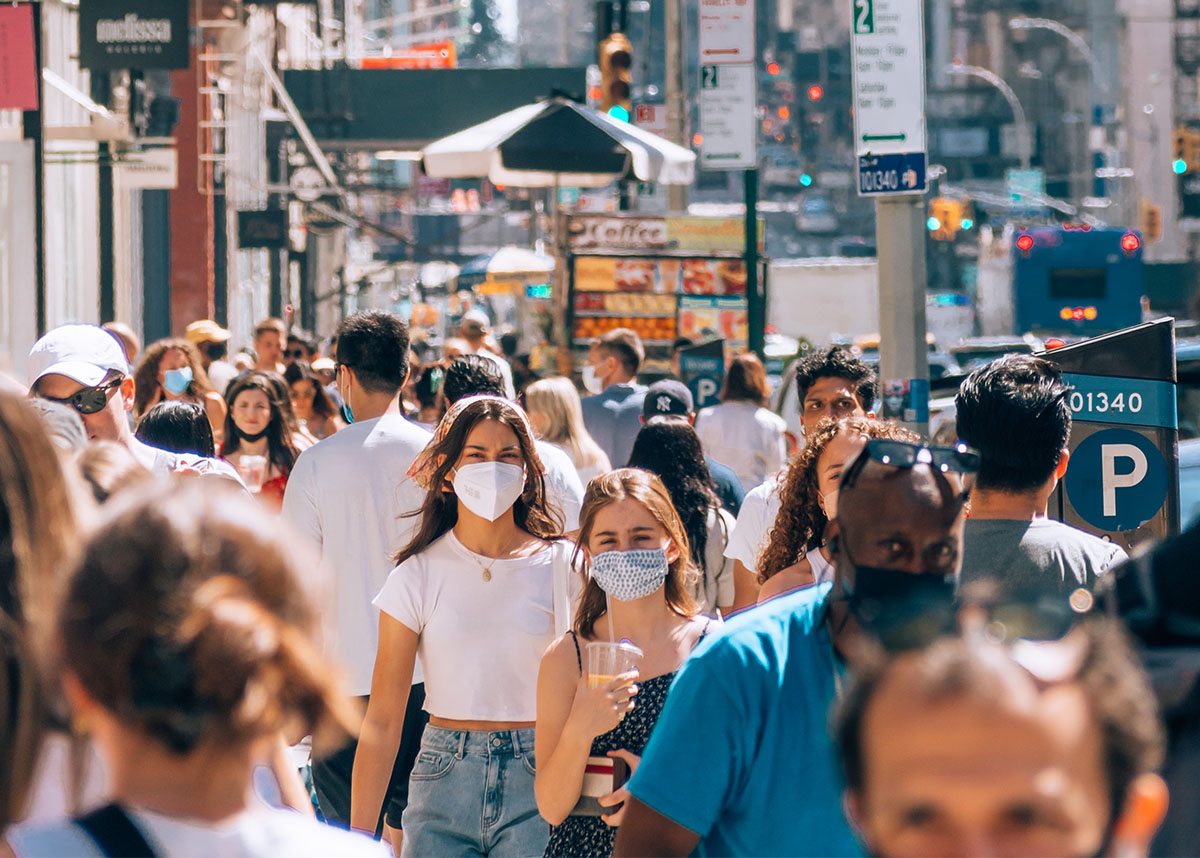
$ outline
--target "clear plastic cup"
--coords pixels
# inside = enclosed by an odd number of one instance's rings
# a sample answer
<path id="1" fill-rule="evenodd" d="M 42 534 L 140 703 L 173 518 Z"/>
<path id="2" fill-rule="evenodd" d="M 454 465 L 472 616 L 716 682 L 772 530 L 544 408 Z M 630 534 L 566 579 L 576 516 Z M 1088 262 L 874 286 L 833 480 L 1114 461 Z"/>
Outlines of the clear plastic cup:
<path id="1" fill-rule="evenodd" d="M 592 642 L 585 644 L 588 688 L 596 688 L 621 675 L 636 670 L 644 654 L 639 648 L 626 640 L 618 643 L 606 642 Z"/>
<path id="2" fill-rule="evenodd" d="M 259 493 L 265 481 L 267 469 L 267 458 L 260 455 L 241 456 L 237 466 L 238 473 L 246 487 L 252 493 Z"/>

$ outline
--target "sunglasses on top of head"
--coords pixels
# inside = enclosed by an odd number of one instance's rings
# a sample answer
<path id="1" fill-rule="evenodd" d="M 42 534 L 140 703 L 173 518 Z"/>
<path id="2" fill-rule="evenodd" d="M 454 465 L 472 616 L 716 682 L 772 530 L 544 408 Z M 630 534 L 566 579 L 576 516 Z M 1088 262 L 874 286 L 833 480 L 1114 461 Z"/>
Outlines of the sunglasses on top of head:
<path id="1" fill-rule="evenodd" d="M 962 442 L 949 446 L 937 446 L 885 439 L 868 439 L 863 450 L 844 471 L 841 481 L 842 488 L 852 487 L 868 461 L 874 461 L 880 464 L 909 470 L 920 464 L 924 464 L 941 473 L 955 473 L 966 478 L 972 477 L 979 471 L 981 459 L 980 453 Z"/>
<path id="2" fill-rule="evenodd" d="M 81 414 L 90 415 L 103 410 L 109 401 L 112 391 L 118 388 L 123 380 L 124 376 L 118 376 L 98 386 L 83 388 L 68 398 L 59 399 L 41 394 L 36 394 L 39 398 L 49 401 L 69 405 Z"/>

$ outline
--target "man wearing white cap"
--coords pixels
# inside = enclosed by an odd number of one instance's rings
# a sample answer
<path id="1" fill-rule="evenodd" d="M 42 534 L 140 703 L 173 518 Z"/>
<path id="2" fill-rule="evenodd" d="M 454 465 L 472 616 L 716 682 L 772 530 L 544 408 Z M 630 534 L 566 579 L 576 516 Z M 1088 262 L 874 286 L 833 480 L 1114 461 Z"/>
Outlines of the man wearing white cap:
<path id="1" fill-rule="evenodd" d="M 489 321 L 487 314 L 479 308 L 472 308 L 465 313 L 460 322 L 459 331 L 463 339 L 469 344 L 471 353 L 478 354 L 492 361 L 500 373 L 504 382 L 505 392 L 508 398 L 515 400 L 516 394 L 511 367 L 507 361 L 498 355 L 488 347 L 487 340 Z"/>
<path id="2" fill-rule="evenodd" d="M 155 473 L 162 474 L 184 470 L 195 473 L 220 475 L 241 481 L 229 463 L 204 457 L 172 453 L 149 446 L 134 436 L 127 414 L 134 406 L 135 384 L 121 346 L 116 338 L 98 326 L 83 324 L 69 324 L 52 330 L 38 340 L 29 354 L 29 367 L 32 380 L 31 393 L 37 397 L 69 406 L 78 413 L 90 441 L 104 440 L 118 443 L 126 447 L 144 467 Z"/>
<path id="3" fill-rule="evenodd" d="M 239 374 L 237 368 L 225 360 L 231 333 L 212 320 L 206 319 L 190 323 L 185 330 L 185 338 L 197 348 L 201 356 L 202 363 L 214 390 L 223 395 L 230 382 Z"/>

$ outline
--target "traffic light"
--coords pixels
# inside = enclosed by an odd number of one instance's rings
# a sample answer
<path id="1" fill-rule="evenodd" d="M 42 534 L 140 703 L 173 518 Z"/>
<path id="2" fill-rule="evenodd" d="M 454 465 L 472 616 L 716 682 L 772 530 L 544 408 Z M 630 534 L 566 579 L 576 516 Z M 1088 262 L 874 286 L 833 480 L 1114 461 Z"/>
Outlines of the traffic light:
<path id="1" fill-rule="evenodd" d="M 933 239 L 940 241 L 952 241 L 963 226 L 965 205 L 961 200 L 944 197 L 936 197 L 931 200 L 927 225 Z M 971 218 L 966 219 L 972 223 Z"/>
<path id="2" fill-rule="evenodd" d="M 1147 243 L 1153 243 L 1159 241 L 1162 237 L 1162 208 L 1149 200 L 1144 199 L 1139 202 L 1139 225 L 1143 241 Z"/>
<path id="3" fill-rule="evenodd" d="M 1195 129 L 1184 126 L 1177 126 L 1173 133 L 1173 153 L 1172 170 L 1176 175 L 1189 174 L 1200 170 L 1200 129 Z"/>
<path id="4" fill-rule="evenodd" d="M 626 122 L 630 121 L 632 110 L 631 96 L 632 92 L 631 74 L 632 62 L 632 45 L 625 33 L 615 32 L 606 37 L 599 45 L 599 65 L 601 73 L 601 110 L 616 118 Z"/>

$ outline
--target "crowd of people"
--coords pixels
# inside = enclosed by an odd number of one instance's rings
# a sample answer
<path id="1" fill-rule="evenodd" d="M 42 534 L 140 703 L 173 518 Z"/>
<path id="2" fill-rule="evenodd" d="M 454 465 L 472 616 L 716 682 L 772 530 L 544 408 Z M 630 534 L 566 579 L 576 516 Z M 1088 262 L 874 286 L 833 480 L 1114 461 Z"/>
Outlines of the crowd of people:
<path id="1" fill-rule="evenodd" d="M 785 421 L 769 409 L 768 375 L 753 353 L 730 356 L 719 404 L 698 409 L 689 386 L 670 376 L 643 386 L 645 348 L 632 330 L 612 330 L 590 344 L 579 390 L 570 377 L 539 377 L 506 356 L 477 307 L 437 349 L 412 337 L 404 318 L 376 310 L 347 316 L 329 341 L 267 318 L 241 353 L 229 354 L 230 333 L 209 319 L 143 349 L 126 326 L 66 325 L 44 334 L 28 356 L 29 377 L 0 388 L 0 736 L 0 855 L 752 856 L 1183 855 L 1200 849 L 1196 754 L 1200 593 L 1187 574 L 1194 532 L 1129 559 L 1120 546 L 1048 518 L 1049 500 L 1069 464 L 1070 393 L 1054 366 L 1036 355 L 1007 355 L 970 374 L 957 395 L 958 443 L 939 447 L 876 415 L 874 371 L 843 347 L 810 349 L 793 363 L 803 437 L 791 451 Z"/>

